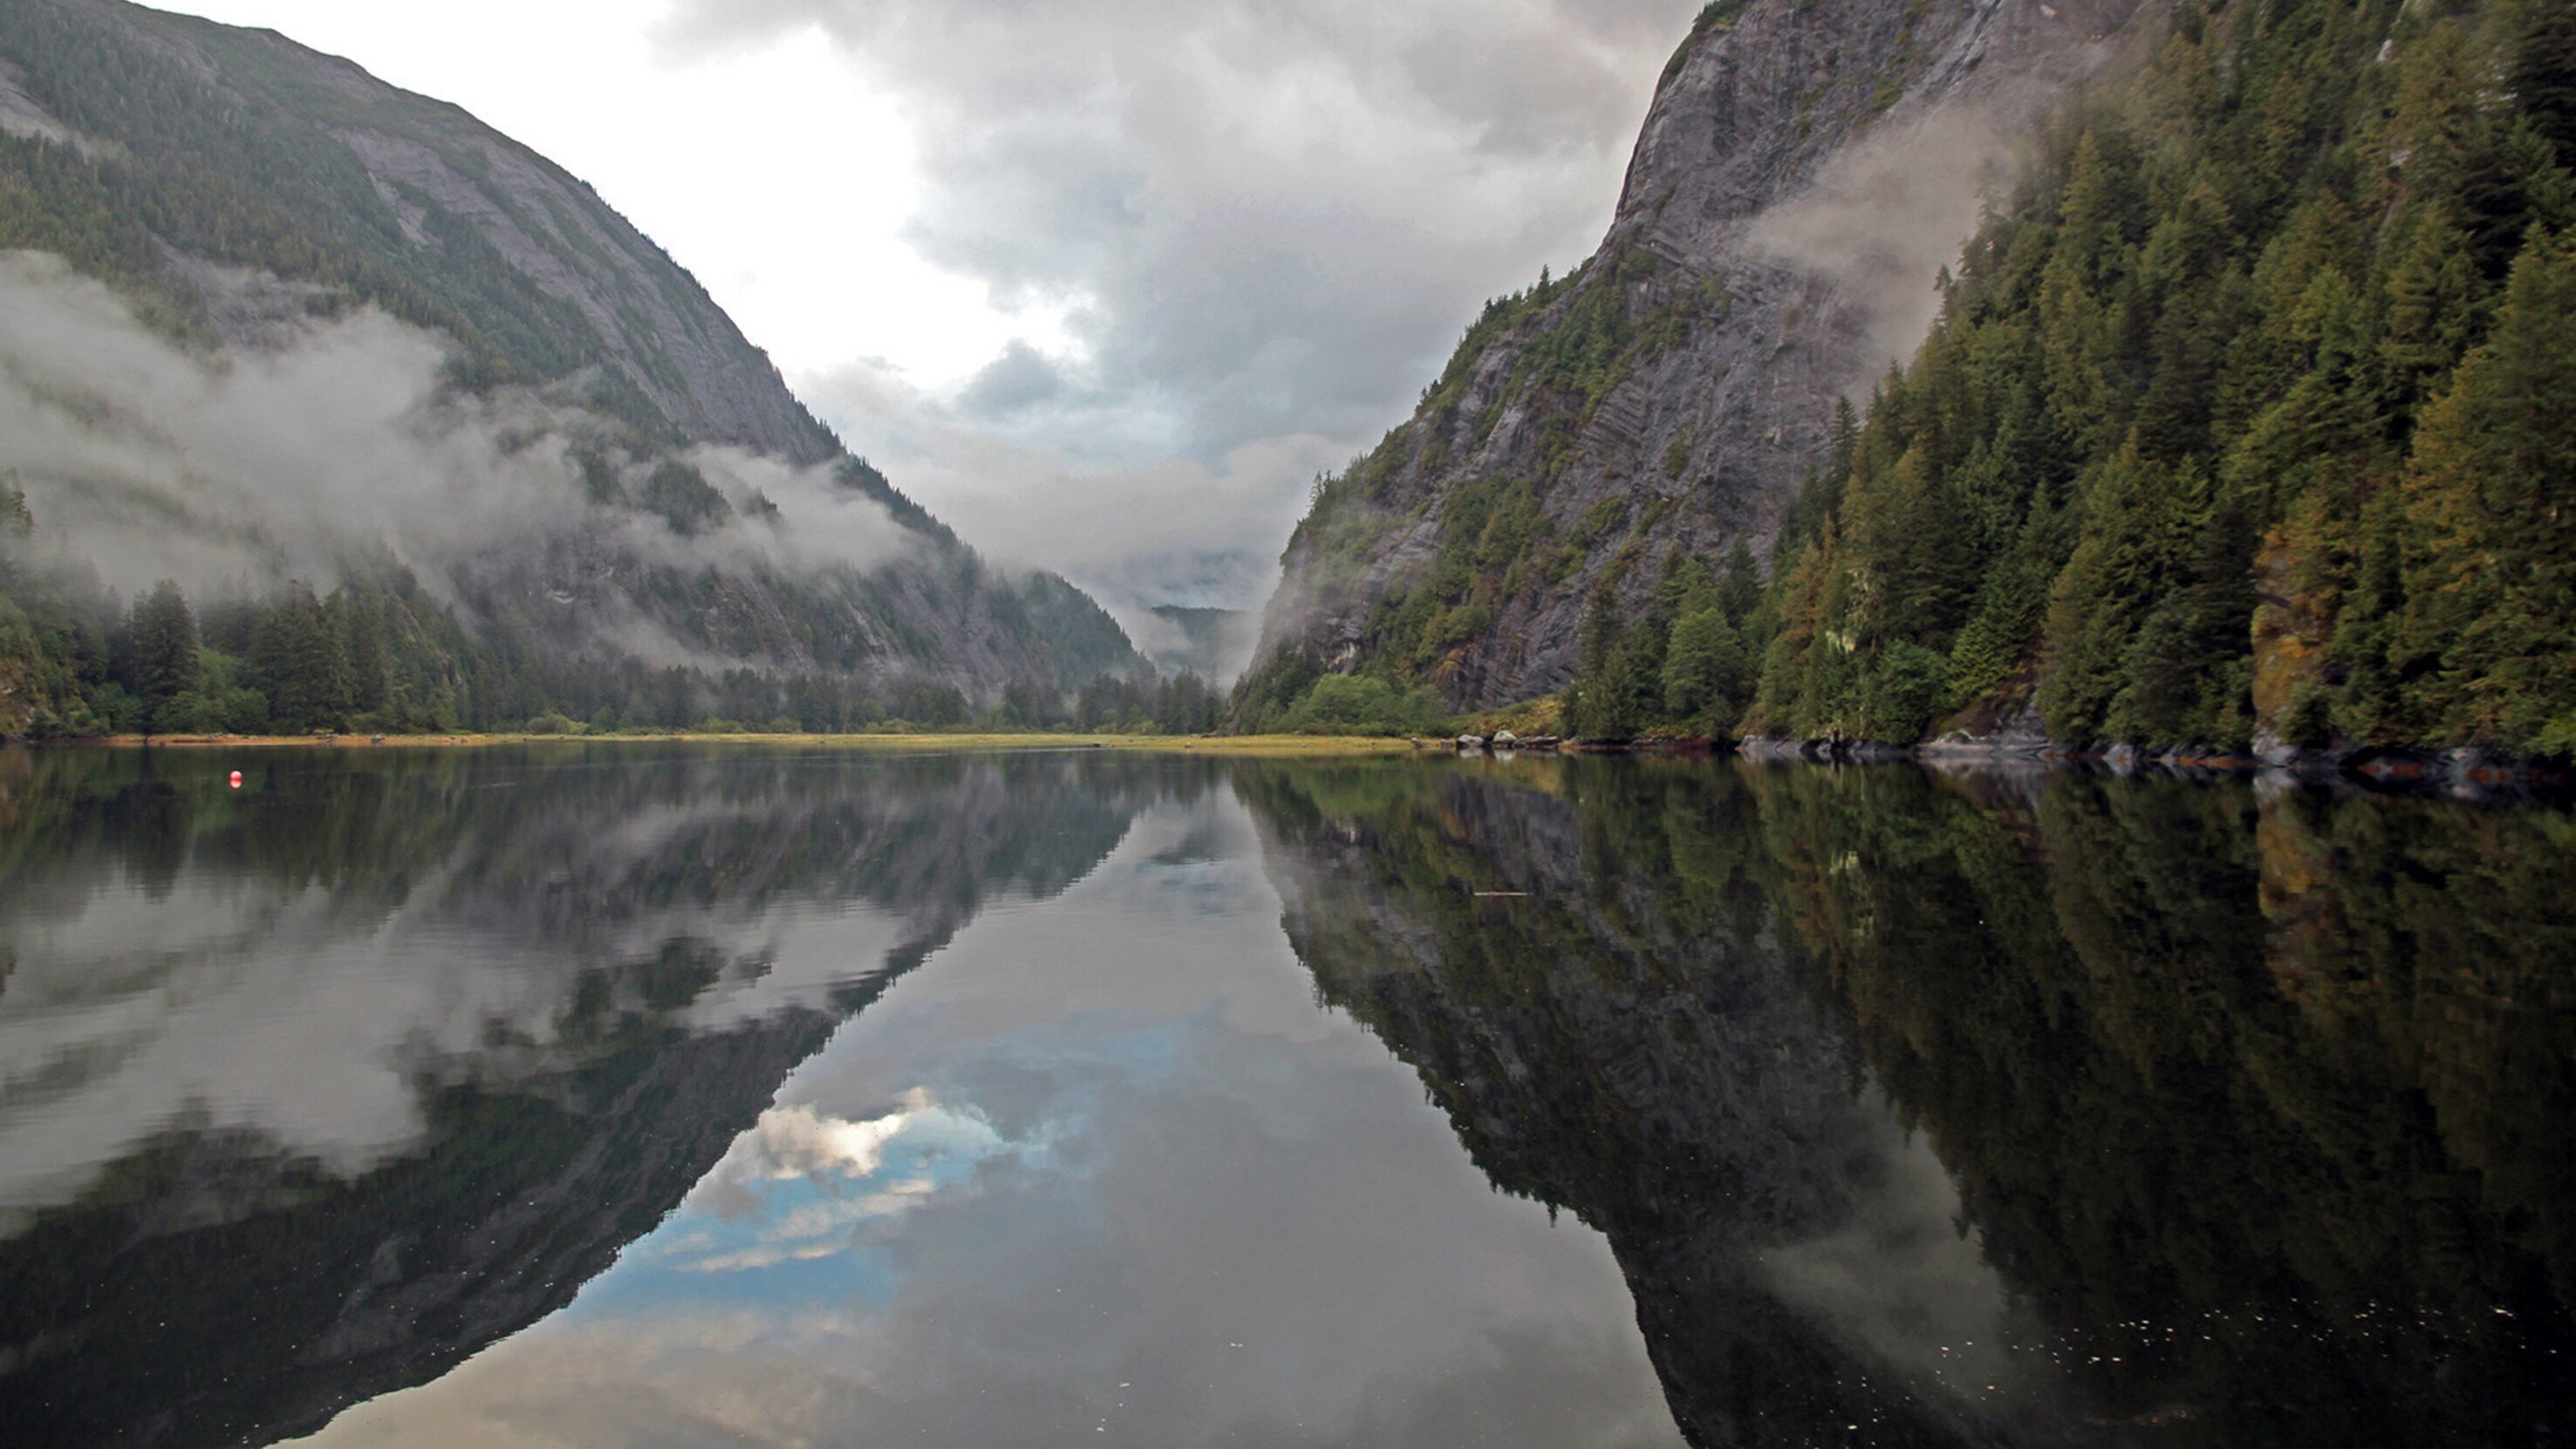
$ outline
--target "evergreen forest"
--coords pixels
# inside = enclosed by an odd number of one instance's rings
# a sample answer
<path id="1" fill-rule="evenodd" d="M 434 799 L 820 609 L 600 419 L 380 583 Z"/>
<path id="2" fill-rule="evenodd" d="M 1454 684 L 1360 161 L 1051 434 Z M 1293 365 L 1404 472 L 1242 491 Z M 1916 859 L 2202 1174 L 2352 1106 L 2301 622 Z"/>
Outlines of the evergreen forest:
<path id="1" fill-rule="evenodd" d="M 36 524 L 20 489 L 0 483 L 0 700 L 32 701 L 16 733 L 39 740 L 121 734 L 440 733 L 471 729 L 567 734 L 690 730 L 709 733 L 839 733 L 979 728 L 1199 734 L 1218 727 L 1223 696 L 1196 673 L 1102 672 L 1073 692 L 1036 679 L 1014 679 L 980 709 L 955 684 L 923 673 L 872 684 L 849 674 L 671 663 L 557 652 L 467 630 L 454 610 L 396 563 L 350 569 L 327 597 L 300 581 L 256 594 L 245 585 L 194 602 L 167 580 L 127 603 L 99 582 L 95 572 L 35 546 Z M 1033 612 L 1049 605 L 1043 574 L 1011 596 Z"/>
<path id="2" fill-rule="evenodd" d="M 2551 757 L 2576 745 L 2576 92 L 2576 9 L 2560 0 L 2277 0 L 2263 4 L 2190 1 L 2160 16 L 2133 60 L 2096 80 L 2038 138 L 2021 180 L 1938 277 L 1939 314 L 1913 359 L 1834 411 L 1820 462 L 1786 502 L 1767 549 L 1645 544 L 1675 504 L 1651 478 L 1562 519 L 1545 508 L 1572 429 L 1677 331 L 1726 324 L 1725 278 L 1675 291 L 1637 246 L 1606 256 L 1619 281 L 1547 313 L 1566 279 L 1489 305 L 1412 423 L 1318 490 L 1289 556 L 1313 598 L 1360 589 L 1371 566 L 1393 577 L 1348 659 L 1330 663 L 1292 635 L 1241 683 L 1234 712 L 1246 726 L 1307 716 L 1337 669 L 1429 688 L 1491 629 L 1501 601 L 1552 587 L 1597 561 L 1569 686 L 1504 714 L 1577 736 L 1917 742 L 1952 733 L 2179 752 L 2471 747 Z M 1504 385 L 1503 402 L 1536 386 L 1550 430 L 1539 476 L 1458 480 L 1432 505 L 1374 501 L 1423 428 L 1441 432 L 1485 349 L 1520 326 L 1542 327 Z M 1434 517 L 1438 552 L 1409 574 L 1384 562 L 1385 541 Z"/>
<path id="3" fill-rule="evenodd" d="M 2018 204 L 1990 218 L 1944 285 L 1944 312 L 1911 366 L 1890 375 L 1789 511 L 1762 600 L 1741 640 L 1742 733 L 1910 741 L 1947 728 L 1987 728 L 2032 707 L 2052 739 L 2156 747 L 2470 744 L 2564 756 L 2576 745 L 2576 182 L 2576 8 L 2563 4 L 2286 3 L 2180 8 L 2161 53 L 2131 87 L 2068 121 Z M 1670 643 L 1636 637 L 1596 650 L 1579 690 L 1596 718 L 1655 703 L 1645 677 Z"/>

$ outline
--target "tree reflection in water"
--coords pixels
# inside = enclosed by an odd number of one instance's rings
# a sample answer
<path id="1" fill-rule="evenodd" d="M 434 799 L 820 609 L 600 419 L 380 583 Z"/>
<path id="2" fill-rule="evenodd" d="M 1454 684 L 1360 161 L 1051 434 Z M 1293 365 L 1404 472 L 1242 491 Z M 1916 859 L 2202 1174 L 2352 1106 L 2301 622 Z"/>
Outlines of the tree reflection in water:
<path id="1" fill-rule="evenodd" d="M 1207 788 L 1071 756 L 885 759 L 620 747 L 262 755 L 237 795 L 210 753 L 0 752 L 0 1061 L 0 1422 L 11 1445 L 256 1444 L 317 1428 L 345 1405 L 428 1379 L 560 1306 L 676 1204 L 761 1112 L 788 1071 L 994 899 L 1059 892 L 1109 853 L 1150 791 Z"/>
<path id="2" fill-rule="evenodd" d="M 2565 1431 L 2576 1171 L 2576 824 L 2564 810 L 2177 780 L 1577 760 L 1424 768 L 1241 768 L 1295 943 L 1320 989 L 1409 1060 L 1498 1186 L 1564 1207 L 1604 1230 L 1618 1251 L 1676 1416 L 1696 1442 L 1929 1442 L 2522 1443 Z"/>
<path id="3" fill-rule="evenodd" d="M 1141 812 L 1230 787 L 1251 811 L 1288 935 L 1325 1005 L 1350 1013 L 1407 1063 L 1492 1182 L 1599 1227 L 1616 1255 L 1673 1416 L 1696 1443 L 2523 1443 L 2566 1433 L 2576 1187 L 2576 823 L 2563 808 L 2160 780 L 1606 760 L 1243 762 L 1075 754 L 907 759 L 575 745 L 527 752 L 273 754 L 235 795 L 216 756 L 0 752 L 0 1420 L 12 1445 L 262 1443 L 446 1368 L 556 1309 L 682 1198 L 831 1033 L 996 900 L 1050 898 L 1107 858 Z M 1315 1171 L 1365 1171 L 1317 1148 Z"/>

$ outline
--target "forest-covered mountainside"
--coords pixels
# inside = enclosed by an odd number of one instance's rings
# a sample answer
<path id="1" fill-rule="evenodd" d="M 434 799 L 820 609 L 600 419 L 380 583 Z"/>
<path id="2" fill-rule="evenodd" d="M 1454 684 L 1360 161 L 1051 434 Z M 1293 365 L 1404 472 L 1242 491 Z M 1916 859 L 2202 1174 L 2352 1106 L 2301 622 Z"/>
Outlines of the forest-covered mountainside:
<path id="1" fill-rule="evenodd" d="M 889 713 L 942 713 L 1061 696 L 1098 673 L 1143 667 L 1115 622 L 1062 579 L 993 569 L 820 426 L 693 278 L 575 177 L 449 105 L 406 93 L 286 39 L 105 0 L 16 0 L 0 9 L 0 332 L 13 374 L 0 449 L 0 735 L 148 724 L 175 696 L 146 697 L 114 645 L 124 602 L 174 578 L 202 615 L 251 619 L 200 674 L 237 675 L 172 725 L 490 724 L 550 713 L 670 724 L 714 714 L 795 717 L 816 728 Z M 253 661 L 249 634 L 318 610 L 326 625 L 310 670 Z M 347 427 L 335 457 L 299 440 Z"/>
<path id="2" fill-rule="evenodd" d="M 1669 262 L 1630 244 L 1644 175 L 1693 76 L 1770 51 L 1795 52 L 1835 25 L 1800 5 L 1713 6 L 1659 96 L 1612 240 L 1584 273 L 1492 307 L 1413 422 L 1321 493 L 1290 551 L 1265 657 L 1237 706 L 1258 716 L 1333 669 L 1438 685 L 1454 705 L 1487 706 L 1561 691 L 1569 730 L 1837 740 L 2061 742 L 2177 751 L 2481 747 L 2542 755 L 2576 751 L 2576 421 L 2576 11 L 2562 0 L 2194 2 L 2131 17 L 2129 57 L 2037 111 L 2036 144 L 1952 264 L 1924 275 L 1929 337 L 1854 410 L 1822 371 L 1779 371 L 1819 348 L 1814 321 L 1761 316 L 1745 338 L 1777 347 L 1750 392 L 1693 350 L 1744 323 L 1738 266 L 1728 321 L 1638 310 Z M 1800 192 L 1750 232 L 1790 231 L 1810 249 L 1808 312 L 1865 301 L 1830 228 L 1789 226 L 1812 203 Z M 1888 111 L 1868 145 L 1938 171 L 1943 133 Z M 1768 472 L 1697 477 L 1711 437 L 1767 448 Z M 1535 419 L 1560 442 L 1533 465 L 1483 440 Z M 1589 358 L 1572 412 L 1532 385 L 1557 358 Z M 1748 143 L 1743 128 L 1720 128 L 1695 165 L 1723 170 Z M 1817 126 L 1823 99 L 1772 93 L 1801 135 Z M 1428 462 L 1462 437 L 1480 439 L 1463 462 Z M 1629 275 L 1625 294 L 1599 287 L 1602 267 Z M 1911 72 L 1888 60 L 1886 96 Z"/>
<path id="3" fill-rule="evenodd" d="M 1634 621 L 1652 609 L 1668 556 L 1718 563 L 1733 544 L 1766 550 L 1785 500 L 1827 448 L 1836 398 L 1859 390 L 1918 339 L 1932 309 L 1931 278 L 1976 223 L 1979 199 L 2034 118 L 2049 113 L 2068 84 L 2115 60 L 2147 18 L 2133 0 L 1847 0 L 1719 0 L 1705 9 L 1660 80 L 1605 240 L 1583 267 L 1487 305 L 1411 419 L 1319 490 L 1293 541 L 1238 708 L 1247 721 L 1289 710 L 1319 672 L 1363 672 L 1401 691 L 1426 686 L 1455 708 L 1486 708 L 1555 692 L 1573 677 L 1588 611 Z"/>
<path id="4" fill-rule="evenodd" d="M 1760 661 L 1746 731 L 1896 740 L 2009 725 L 2069 742 L 2272 750 L 2467 745 L 2546 755 L 2576 753 L 2576 243 L 2576 8 L 2560 0 L 2436 4 L 2301 2 L 2185 8 L 2150 70 L 2064 124 L 2014 207 L 1990 220 L 1969 249 L 1932 336 L 1796 505 L 1742 655 Z"/>

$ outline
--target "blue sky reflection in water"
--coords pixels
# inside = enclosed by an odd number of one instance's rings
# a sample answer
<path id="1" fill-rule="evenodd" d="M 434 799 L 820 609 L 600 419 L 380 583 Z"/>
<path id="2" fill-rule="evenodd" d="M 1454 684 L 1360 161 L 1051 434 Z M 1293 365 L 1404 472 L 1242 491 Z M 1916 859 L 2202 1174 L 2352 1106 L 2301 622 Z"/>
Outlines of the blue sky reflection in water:
<path id="1" fill-rule="evenodd" d="M 1077 1430 L 1109 1443 L 1678 1444 L 1616 1265 L 1597 1233 L 1488 1186 L 1407 1068 L 1346 1017 L 1317 1010 L 1312 983 L 1288 947 L 1243 808 L 1222 790 L 1148 808 L 1107 861 L 1057 899 L 997 904 L 837 1034 L 664 1225 L 632 1246 L 566 1310 L 428 1385 L 348 1411 L 319 1444 L 855 1442 L 981 1444 L 1060 1442 Z"/>

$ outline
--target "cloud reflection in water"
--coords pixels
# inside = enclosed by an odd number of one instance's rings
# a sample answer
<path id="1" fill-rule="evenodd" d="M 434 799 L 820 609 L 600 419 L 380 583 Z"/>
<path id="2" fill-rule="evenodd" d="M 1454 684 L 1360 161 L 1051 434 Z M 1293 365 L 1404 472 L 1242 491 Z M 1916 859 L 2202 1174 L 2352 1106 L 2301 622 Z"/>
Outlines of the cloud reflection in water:
<path id="1" fill-rule="evenodd" d="M 563 1313 L 423 1388 L 351 1410 L 321 1438 L 325 1444 L 782 1444 L 807 1442 L 1196 1444 L 1669 1445 L 1677 1442 L 1615 1262 L 1597 1233 L 1490 1188 L 1407 1068 L 1346 1017 L 1316 1010 L 1310 979 L 1288 948 L 1247 816 L 1228 793 L 1156 805 L 1096 873 L 1055 901 L 991 910 L 840 1033 L 677 1212 Z"/>

